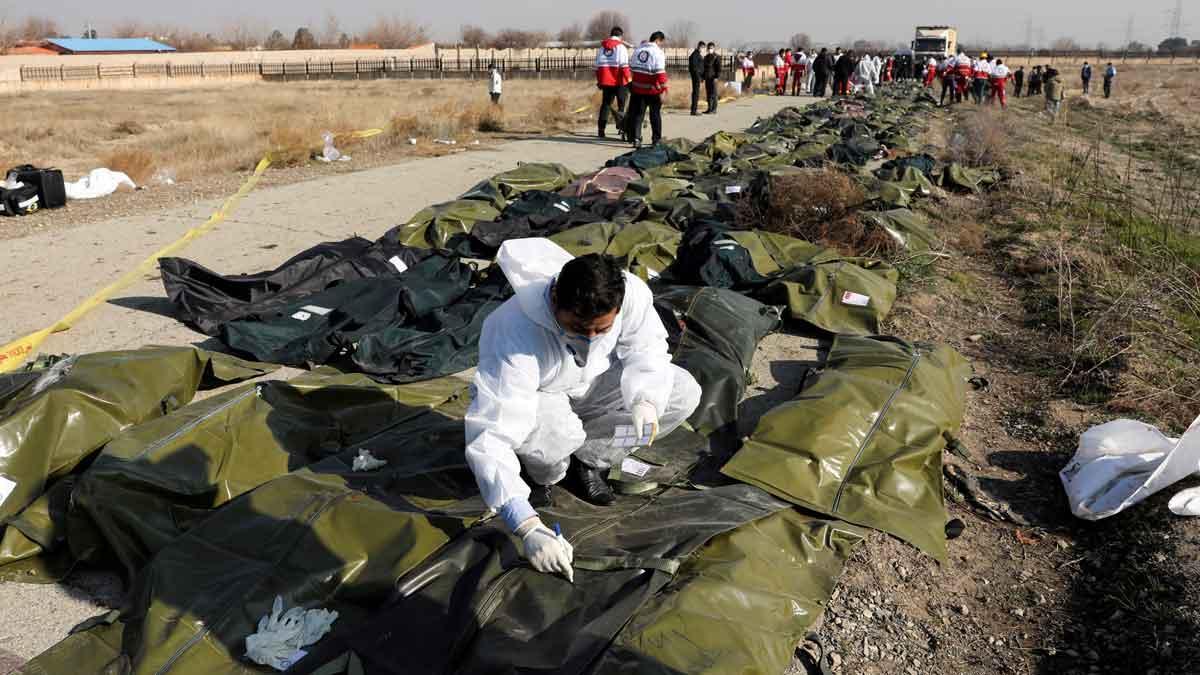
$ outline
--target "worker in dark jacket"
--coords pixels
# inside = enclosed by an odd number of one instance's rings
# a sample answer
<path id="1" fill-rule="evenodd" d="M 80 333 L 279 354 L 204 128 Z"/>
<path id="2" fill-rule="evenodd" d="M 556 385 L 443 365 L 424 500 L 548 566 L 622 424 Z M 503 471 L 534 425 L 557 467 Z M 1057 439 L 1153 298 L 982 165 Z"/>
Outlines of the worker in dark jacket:
<path id="1" fill-rule="evenodd" d="M 844 96 L 850 94 L 850 79 L 857 67 L 858 61 L 854 51 L 850 50 L 837 60 L 834 66 L 834 96 Z"/>
<path id="2" fill-rule="evenodd" d="M 707 46 L 707 53 L 704 58 L 703 67 L 703 73 L 707 103 L 708 107 L 704 114 L 716 114 L 718 103 L 718 95 L 717 82 L 721 73 L 720 57 L 717 53 L 715 43 L 709 42 Z"/>
<path id="3" fill-rule="evenodd" d="M 699 103 L 701 83 L 704 73 L 704 53 L 707 46 L 705 42 L 701 41 L 693 52 L 689 55 L 689 64 L 688 68 L 692 86 L 691 99 L 691 113 L 694 117 L 699 115 L 698 107 Z"/>
<path id="4" fill-rule="evenodd" d="M 1024 67 L 1022 66 L 1014 73 L 1015 95 L 1019 99 L 1022 95 L 1023 88 L 1025 81 L 1025 74 Z"/>
<path id="5" fill-rule="evenodd" d="M 829 54 L 827 48 L 822 48 L 816 58 L 813 64 L 814 77 L 813 96 L 818 97 L 824 97 L 826 88 L 829 82 L 831 71 Z"/>

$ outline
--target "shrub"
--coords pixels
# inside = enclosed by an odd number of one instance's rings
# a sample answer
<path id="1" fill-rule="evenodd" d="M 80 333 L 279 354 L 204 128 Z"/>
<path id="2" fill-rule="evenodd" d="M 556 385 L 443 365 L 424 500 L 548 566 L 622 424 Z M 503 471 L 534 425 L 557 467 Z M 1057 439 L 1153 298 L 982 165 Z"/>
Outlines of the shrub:
<path id="1" fill-rule="evenodd" d="M 1013 136 L 1014 130 L 1009 117 L 998 110 L 976 111 L 958 116 L 950 128 L 946 146 L 948 159 L 970 167 L 1002 168 L 1010 165 L 1010 140 Z"/>
<path id="2" fill-rule="evenodd" d="M 761 229 L 801 239 L 853 255 L 873 256 L 893 251 L 897 243 L 881 229 L 865 226 L 855 214 L 866 198 L 861 187 L 847 175 L 835 169 L 809 169 L 801 174 L 791 174 L 772 178 L 765 197 L 757 202 L 750 200 L 739 202 L 738 220 L 743 227 Z"/>

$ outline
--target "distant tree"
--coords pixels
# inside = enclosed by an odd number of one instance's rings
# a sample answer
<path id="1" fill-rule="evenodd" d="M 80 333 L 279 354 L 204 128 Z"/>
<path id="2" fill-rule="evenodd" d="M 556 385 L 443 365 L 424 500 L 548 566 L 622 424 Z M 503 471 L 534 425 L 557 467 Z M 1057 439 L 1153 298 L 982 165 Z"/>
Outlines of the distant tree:
<path id="1" fill-rule="evenodd" d="M 118 38 L 131 38 L 144 37 L 151 34 L 150 30 L 140 22 L 134 19 L 126 19 L 114 25 L 111 31 L 112 36 Z"/>
<path id="2" fill-rule="evenodd" d="M 866 40 L 858 39 L 851 44 L 851 48 L 858 54 L 869 53 L 878 53 L 886 50 L 886 44 L 880 41 Z"/>
<path id="3" fill-rule="evenodd" d="M 580 43 L 583 39 L 584 31 L 581 23 L 577 21 L 561 28 L 557 35 L 557 40 L 569 46 Z"/>
<path id="4" fill-rule="evenodd" d="M 1186 50 L 1190 44 L 1186 38 L 1178 37 L 1173 37 L 1164 40 L 1158 44 L 1158 50 L 1160 52 L 1167 53 Z"/>
<path id="5" fill-rule="evenodd" d="M 385 49 L 403 49 L 426 43 L 429 39 L 427 27 L 405 18 L 380 16 L 375 21 L 366 31 L 364 38 L 367 42 L 376 44 Z"/>
<path id="6" fill-rule="evenodd" d="M 1192 40 L 1191 43 L 1191 47 L 1194 48 L 1200 48 L 1200 40 Z"/>
<path id="7" fill-rule="evenodd" d="M 28 16 L 15 30 L 16 40 L 38 40 L 50 37 L 56 37 L 61 34 L 56 22 L 52 19 L 42 17 Z"/>
<path id="8" fill-rule="evenodd" d="M 693 47 L 695 38 L 697 40 L 698 26 L 694 21 L 686 20 L 678 20 L 669 25 L 666 29 L 668 45 L 672 47 L 680 48 Z"/>
<path id="9" fill-rule="evenodd" d="M 340 22 L 336 15 L 331 11 L 327 11 L 325 15 L 322 30 L 318 40 L 320 48 L 331 48 L 338 45 L 340 38 L 343 33 L 341 29 Z"/>
<path id="10" fill-rule="evenodd" d="M 543 32 L 507 28 L 499 31 L 492 42 L 493 46 L 498 49 L 525 49 L 537 47 L 548 41 L 549 35 Z"/>
<path id="11" fill-rule="evenodd" d="M 349 49 L 352 45 L 352 39 L 348 34 L 343 32 L 338 38 L 337 44 L 338 48 L 343 49 Z"/>
<path id="12" fill-rule="evenodd" d="M 265 49 L 270 50 L 286 50 L 290 46 L 285 37 L 280 30 L 275 29 L 269 35 L 264 44 Z"/>
<path id="13" fill-rule="evenodd" d="M 1072 38 L 1064 37 L 1060 37 L 1052 42 L 1050 46 L 1051 49 L 1057 51 L 1078 51 L 1080 47 L 1079 43 Z"/>
<path id="14" fill-rule="evenodd" d="M 624 30 L 627 39 L 632 38 L 633 34 L 628 16 L 620 11 L 612 10 L 606 10 L 594 13 L 589 20 L 584 31 L 587 40 L 602 40 L 610 37 L 611 29 L 618 26 Z"/>
<path id="15" fill-rule="evenodd" d="M 791 36 L 789 40 L 789 46 L 793 49 L 808 48 L 812 48 L 813 42 L 810 36 L 806 33 L 798 33 Z"/>
<path id="16" fill-rule="evenodd" d="M 1150 46 L 1135 40 L 1130 42 L 1125 48 L 1127 52 L 1136 53 L 1142 53 L 1152 51 Z"/>
<path id="17" fill-rule="evenodd" d="M 481 27 L 470 24 L 461 26 L 460 35 L 460 43 L 465 46 L 478 47 L 486 46 L 491 44 L 492 38 L 486 30 Z"/>
<path id="18" fill-rule="evenodd" d="M 310 50 L 317 48 L 317 42 L 310 30 L 306 27 L 301 27 L 296 30 L 292 43 L 292 49 L 299 50 Z"/>
<path id="19" fill-rule="evenodd" d="M 220 41 L 235 50 L 242 51 L 259 47 L 262 41 L 262 35 L 265 31 L 265 27 L 261 30 L 254 28 L 247 21 L 243 20 L 229 23 L 223 31 Z"/>

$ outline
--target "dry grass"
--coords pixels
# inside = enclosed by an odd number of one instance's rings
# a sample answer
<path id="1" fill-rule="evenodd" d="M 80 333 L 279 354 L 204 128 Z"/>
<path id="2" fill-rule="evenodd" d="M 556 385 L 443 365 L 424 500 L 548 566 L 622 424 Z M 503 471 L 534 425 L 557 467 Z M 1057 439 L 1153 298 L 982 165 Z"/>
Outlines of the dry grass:
<path id="1" fill-rule="evenodd" d="M 847 255 L 877 256 L 894 252 L 896 241 L 879 228 L 867 226 L 855 215 L 865 198 L 862 188 L 846 174 L 835 169 L 812 169 L 801 175 L 778 176 L 772 179 L 769 194 L 764 204 L 756 204 L 749 200 L 739 202 L 738 220 L 743 227 L 757 228 L 798 238 L 837 250 Z"/>
<path id="2" fill-rule="evenodd" d="M 155 159 L 150 152 L 140 149 L 124 149 L 115 151 L 100 160 L 103 165 L 113 170 L 125 173 L 138 185 L 142 185 L 150 181 L 156 168 Z"/>
<path id="3" fill-rule="evenodd" d="M 985 167 L 989 168 L 1006 167 L 1011 165 L 1010 149 L 1013 120 L 1001 110 L 989 107 L 965 112 L 957 116 L 955 124 L 950 127 L 945 144 L 946 152 L 946 159 L 971 167 Z"/>
<path id="4" fill-rule="evenodd" d="M 596 89 L 587 83 L 515 80 L 507 81 L 504 111 L 494 111 L 482 81 L 427 81 L 305 82 L 185 90 L 105 92 L 44 92 L 34 96 L 4 98 L 6 134 L 0 135 L 0 155 L 13 164 L 31 163 L 62 168 L 70 181 L 94 168 L 123 160 L 132 174 L 163 170 L 181 180 L 250 169 L 269 150 L 284 164 L 302 163 L 322 147 L 321 134 L 327 130 L 338 134 L 359 129 L 383 128 L 385 133 L 360 142 L 340 134 L 336 145 L 350 154 L 406 147 L 410 138 L 420 139 L 413 153 L 431 152 L 434 138 L 457 139 L 460 143 L 495 130 L 549 130 L 573 123 L 571 111 L 587 103 Z"/>

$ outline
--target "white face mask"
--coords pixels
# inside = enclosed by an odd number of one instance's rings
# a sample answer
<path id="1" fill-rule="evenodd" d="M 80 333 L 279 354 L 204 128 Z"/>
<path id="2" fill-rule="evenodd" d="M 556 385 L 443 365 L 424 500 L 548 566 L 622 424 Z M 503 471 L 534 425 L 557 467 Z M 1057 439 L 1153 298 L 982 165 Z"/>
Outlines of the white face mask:
<path id="1" fill-rule="evenodd" d="M 583 367 L 587 364 L 591 347 L 605 334 L 601 334 L 591 338 L 574 333 L 568 332 L 559 325 L 559 337 L 567 351 L 571 354 L 577 366 Z"/>

